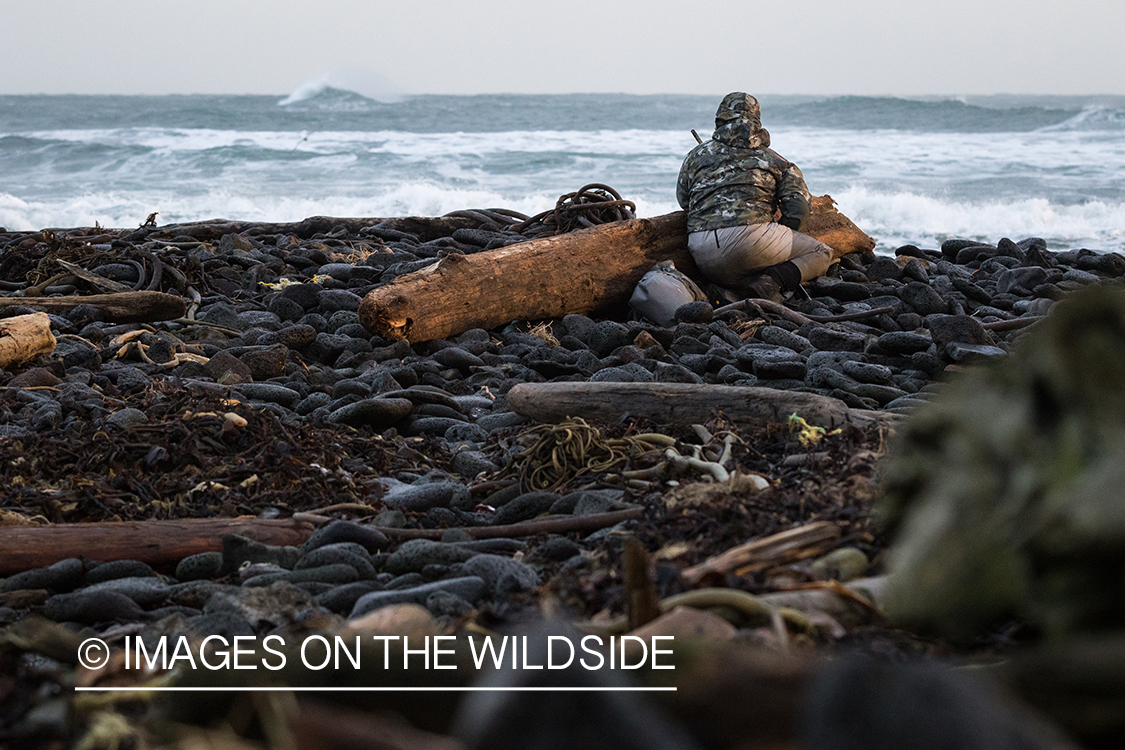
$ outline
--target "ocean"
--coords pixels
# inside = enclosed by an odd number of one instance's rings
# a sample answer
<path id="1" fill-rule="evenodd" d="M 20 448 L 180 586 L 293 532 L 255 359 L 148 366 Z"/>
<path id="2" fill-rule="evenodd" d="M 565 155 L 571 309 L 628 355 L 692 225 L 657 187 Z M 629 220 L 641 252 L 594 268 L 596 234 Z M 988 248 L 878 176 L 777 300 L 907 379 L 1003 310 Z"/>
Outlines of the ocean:
<path id="1" fill-rule="evenodd" d="M 79 226 L 136 227 L 155 211 L 160 224 L 218 218 L 253 221 L 296 221 L 311 215 L 383 217 L 411 215 L 433 216 L 464 208 L 504 207 L 532 214 L 553 206 L 558 197 L 590 183 L 606 183 L 637 204 L 640 217 L 675 211 L 675 179 L 684 155 L 695 145 L 691 128 L 708 138 L 719 96 L 551 95 L 407 96 L 395 101 L 378 101 L 328 86 L 305 86 L 288 96 L 0 96 L 0 226 L 13 230 Z M 940 98 L 761 96 L 764 126 L 770 130 L 774 149 L 800 166 L 812 193 L 833 195 L 840 209 L 876 239 L 881 253 L 907 243 L 933 248 L 950 236 L 992 241 L 1042 236 L 1051 248 L 1125 252 L 1125 97 L 1011 96 Z"/>

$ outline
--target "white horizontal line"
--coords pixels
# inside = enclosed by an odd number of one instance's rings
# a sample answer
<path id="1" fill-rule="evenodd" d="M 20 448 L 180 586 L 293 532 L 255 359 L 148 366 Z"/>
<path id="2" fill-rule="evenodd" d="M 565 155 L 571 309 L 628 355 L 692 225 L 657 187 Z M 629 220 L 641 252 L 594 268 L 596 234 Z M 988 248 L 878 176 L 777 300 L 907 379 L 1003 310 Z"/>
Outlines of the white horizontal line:
<path id="1" fill-rule="evenodd" d="M 75 692 L 274 692 L 659 692 L 678 691 L 677 687 L 479 687 L 472 686 L 468 687 L 302 687 L 280 686 L 248 687 L 199 687 L 191 686 L 177 687 L 167 686 L 139 687 L 108 686 L 104 687 L 75 687 Z"/>

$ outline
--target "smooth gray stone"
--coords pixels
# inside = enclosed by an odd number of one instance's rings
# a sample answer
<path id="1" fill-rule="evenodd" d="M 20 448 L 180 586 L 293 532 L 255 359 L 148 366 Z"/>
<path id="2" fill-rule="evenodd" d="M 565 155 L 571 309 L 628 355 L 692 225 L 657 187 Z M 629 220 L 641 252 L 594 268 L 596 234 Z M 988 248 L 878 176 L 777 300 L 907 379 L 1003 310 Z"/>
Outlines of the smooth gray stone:
<path id="1" fill-rule="evenodd" d="M 304 569 L 261 574 L 242 583 L 243 587 L 254 588 L 267 586 L 279 581 L 285 581 L 293 584 L 311 582 L 338 584 L 352 583 L 360 578 L 360 574 L 352 565 L 341 563 L 337 563 Z"/>
<path id="2" fill-rule="evenodd" d="M 372 527 L 362 525 L 352 521 L 339 519 L 331 522 L 315 531 L 304 544 L 301 549 L 302 553 L 306 554 L 322 546 L 344 542 L 353 542 L 359 544 L 369 553 L 374 553 L 388 545 L 388 539 L 383 533 Z"/>
<path id="3" fill-rule="evenodd" d="M 883 333 L 878 339 L 879 346 L 888 352 L 903 355 L 910 355 L 916 352 L 927 350 L 933 342 L 930 336 L 920 333 L 902 331 Z"/>
<path id="4" fill-rule="evenodd" d="M 102 564 L 86 572 L 85 579 L 87 585 L 95 584 L 116 579 L 138 577 L 152 577 L 156 575 L 151 566 L 143 562 L 135 560 L 118 560 Z"/>
<path id="5" fill-rule="evenodd" d="M 394 575 L 420 571 L 425 567 L 432 564 L 451 565 L 469 560 L 475 553 L 460 546 L 423 539 L 405 541 L 388 559 L 383 569 Z"/>
<path id="6" fill-rule="evenodd" d="M 223 548 L 223 573 L 230 573 L 238 570 L 243 563 L 272 563 L 286 569 L 292 569 L 300 555 L 298 548 L 266 545 L 255 540 L 235 534 L 226 534 L 221 537 Z"/>
<path id="7" fill-rule="evenodd" d="M 340 563 L 352 566 L 362 578 L 374 578 L 376 571 L 371 561 L 370 555 L 366 549 L 358 543 L 345 541 L 321 546 L 315 549 L 304 553 L 295 565 L 294 570 L 302 570 Z"/>
<path id="8" fill-rule="evenodd" d="M 408 511 L 424 511 L 434 507 L 448 507 L 464 499 L 470 493 L 463 484 L 446 481 L 421 484 L 396 486 L 387 492 L 381 500 L 387 508 Z"/>
<path id="9" fill-rule="evenodd" d="M 241 393 L 248 399 L 275 403 L 290 408 L 301 398 L 298 392 L 290 388 L 273 383 L 261 383 L 249 382 L 236 385 L 236 391 Z"/>
<path id="10" fill-rule="evenodd" d="M 379 591 L 364 595 L 357 600 L 348 619 L 355 618 L 374 610 L 393 604 L 406 603 L 417 603 L 424 606 L 430 595 L 439 591 L 445 591 L 458 596 L 472 603 L 479 601 L 486 593 L 489 587 L 482 578 L 475 576 L 466 576 L 462 577 L 442 580 L 407 589 L 391 591 Z"/>
<path id="11" fill-rule="evenodd" d="M 46 601 L 41 611 L 43 616 L 57 622 L 76 622 L 90 624 L 113 621 L 124 622 L 141 621 L 147 619 L 146 613 L 133 599 L 120 592 L 108 590 L 84 591 L 55 595 Z"/>
<path id="12" fill-rule="evenodd" d="M 68 592 L 81 585 L 84 579 L 84 566 L 81 558 L 67 558 L 49 566 L 16 574 L 0 582 L 0 593 L 18 590 L 43 589 L 61 593 Z"/>
<path id="13" fill-rule="evenodd" d="M 352 583 L 335 586 L 326 592 L 316 595 L 315 599 L 316 603 L 335 613 L 342 614 L 350 612 L 359 598 L 367 594 L 384 589 L 378 581 L 357 581 Z"/>
<path id="14" fill-rule="evenodd" d="M 192 581 L 216 578 L 221 574 L 223 567 L 223 553 L 214 551 L 195 554 L 185 558 L 177 565 L 175 572 L 176 579 L 180 581 Z"/>
<path id="15" fill-rule="evenodd" d="M 109 580 L 88 586 L 82 590 L 87 592 L 104 591 L 112 591 L 126 595 L 142 607 L 149 608 L 162 603 L 167 599 L 171 592 L 171 586 L 154 577 L 128 577 Z"/>
<path id="16" fill-rule="evenodd" d="M 414 405 L 408 399 L 379 397 L 366 399 L 343 406 L 330 413 L 327 418 L 329 422 L 357 427 L 367 426 L 380 431 L 396 424 L 409 414 Z"/>
<path id="17" fill-rule="evenodd" d="M 959 363 L 968 361 L 996 359 L 1005 357 L 1007 353 L 999 347 L 987 345 L 969 344 L 958 342 L 951 342 L 945 346 L 945 354 L 954 362 Z"/>
<path id="18" fill-rule="evenodd" d="M 537 587 L 539 583 L 538 575 L 533 568 L 512 558 L 488 553 L 477 555 L 463 564 L 462 570 L 467 575 L 478 576 L 485 581 L 491 590 L 496 593 L 509 586 L 516 590 L 525 590 Z"/>
<path id="19" fill-rule="evenodd" d="M 191 607 L 197 609 L 203 609 L 213 595 L 219 593 L 225 593 L 229 594 L 238 590 L 236 585 L 218 583 L 207 580 L 200 580 L 177 584 L 171 586 L 168 600 L 175 605 Z"/>

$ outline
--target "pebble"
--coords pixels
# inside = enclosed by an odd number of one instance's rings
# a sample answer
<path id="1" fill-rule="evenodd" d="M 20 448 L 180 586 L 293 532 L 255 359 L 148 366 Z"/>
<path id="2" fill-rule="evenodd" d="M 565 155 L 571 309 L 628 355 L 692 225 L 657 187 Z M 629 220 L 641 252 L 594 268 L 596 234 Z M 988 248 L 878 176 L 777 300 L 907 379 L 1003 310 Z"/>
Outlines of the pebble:
<path id="1" fill-rule="evenodd" d="M 425 604 L 430 595 L 438 591 L 445 591 L 456 595 L 469 602 L 478 602 L 489 589 L 488 584 L 479 576 L 463 576 L 424 584 L 406 589 L 378 591 L 363 595 L 356 602 L 348 618 L 351 620 L 388 605 L 407 603 Z"/>
<path id="2" fill-rule="evenodd" d="M 384 568 L 388 572 L 398 576 L 404 573 L 421 571 L 426 565 L 435 564 L 448 565 L 467 561 L 473 556 L 473 552 L 457 545 L 422 539 L 406 541 L 388 558 Z"/>
<path id="3" fill-rule="evenodd" d="M 16 574 L 0 582 L 0 593 L 26 589 L 44 589 L 59 593 L 69 592 L 81 585 L 84 579 L 85 571 L 82 560 L 78 558 L 67 558 L 44 568 L 36 569 Z"/>
<path id="4" fill-rule="evenodd" d="M 324 546 L 333 545 L 344 542 L 351 542 L 361 546 L 368 553 L 374 553 L 386 547 L 388 543 L 387 537 L 381 532 L 376 529 L 347 520 L 335 520 L 316 530 L 302 546 L 301 551 L 304 556 Z"/>

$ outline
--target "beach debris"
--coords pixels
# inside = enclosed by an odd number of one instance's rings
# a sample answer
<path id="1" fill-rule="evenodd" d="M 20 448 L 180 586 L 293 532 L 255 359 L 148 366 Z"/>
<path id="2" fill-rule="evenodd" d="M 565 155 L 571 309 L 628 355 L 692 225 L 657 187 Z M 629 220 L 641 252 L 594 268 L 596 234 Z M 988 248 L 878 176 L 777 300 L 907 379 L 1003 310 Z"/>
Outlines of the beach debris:
<path id="1" fill-rule="evenodd" d="M 44 313 L 33 313 L 0 319 L 0 368 L 7 368 L 23 364 L 43 354 L 48 354 L 54 351 L 57 341 L 51 330 L 49 316 Z"/>

